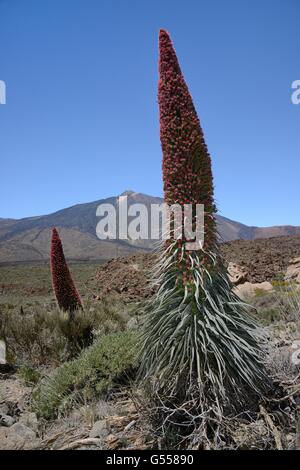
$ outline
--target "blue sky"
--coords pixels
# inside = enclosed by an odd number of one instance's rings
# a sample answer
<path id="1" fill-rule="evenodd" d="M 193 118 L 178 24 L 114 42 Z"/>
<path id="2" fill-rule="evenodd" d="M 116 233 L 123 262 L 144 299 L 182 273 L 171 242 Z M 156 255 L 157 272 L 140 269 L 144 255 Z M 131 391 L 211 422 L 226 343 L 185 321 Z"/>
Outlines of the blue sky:
<path id="1" fill-rule="evenodd" d="M 291 103 L 291 83 L 300 78 L 299 52 L 300 34 L 300 1 L 293 0 L 137 0 L 0 0 L 0 79 L 7 83 L 7 105 L 0 105 L 0 151 L 1 161 L 0 216 L 17 218 L 48 213 L 82 202 L 87 202 L 119 194 L 127 188 L 154 195 L 162 195 L 161 167 L 157 99 L 157 39 L 159 28 L 163 27 L 170 32 L 187 82 L 194 100 L 212 158 L 217 202 L 221 214 L 249 225 L 300 224 L 299 197 L 300 154 L 299 145 L 300 106 Z"/>

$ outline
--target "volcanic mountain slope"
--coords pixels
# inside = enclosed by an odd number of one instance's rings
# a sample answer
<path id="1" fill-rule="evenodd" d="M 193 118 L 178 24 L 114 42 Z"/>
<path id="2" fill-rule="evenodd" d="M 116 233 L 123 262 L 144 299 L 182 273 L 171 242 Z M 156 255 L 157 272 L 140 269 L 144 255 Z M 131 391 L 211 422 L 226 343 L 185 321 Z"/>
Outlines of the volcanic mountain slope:
<path id="1" fill-rule="evenodd" d="M 237 240 L 224 243 L 221 246 L 221 252 L 227 263 L 232 262 L 236 263 L 244 267 L 248 274 L 247 280 L 254 283 L 279 279 L 286 270 L 289 264 L 290 259 L 295 257 L 300 256 L 300 236 L 292 236 L 288 237 L 276 237 L 267 239 L 245 240 Z M 139 253 L 129 256 L 110 260 L 98 268 L 94 278 L 90 280 L 90 290 L 94 292 L 96 297 L 100 299 L 111 293 L 121 296 L 124 301 L 137 301 L 150 295 L 149 274 L 155 260 L 156 255 L 152 254 Z"/>
<path id="2" fill-rule="evenodd" d="M 153 240 L 139 240 L 135 241 L 119 240 L 99 240 L 96 235 L 96 226 L 100 219 L 96 214 L 96 210 L 99 205 L 105 203 L 109 203 L 118 208 L 118 196 L 73 206 L 48 215 L 26 218 L 18 220 L 10 219 L 0 219 L 0 262 L 7 262 L 41 260 L 49 258 L 50 229 L 54 226 L 58 228 L 62 239 L 66 256 L 73 259 L 107 259 L 122 255 L 126 255 L 138 251 L 150 251 L 154 245 Z M 281 235 L 300 235 L 300 227 L 291 227 L 287 226 L 260 228 L 247 226 L 218 215 L 218 226 L 221 240 L 226 241 L 238 239 L 251 240 L 257 238 L 263 238 Z M 164 201 L 160 198 L 130 191 L 126 191 L 123 195 L 128 195 L 128 204 L 144 204 L 148 209 L 149 214 L 151 204 L 159 204 Z"/>

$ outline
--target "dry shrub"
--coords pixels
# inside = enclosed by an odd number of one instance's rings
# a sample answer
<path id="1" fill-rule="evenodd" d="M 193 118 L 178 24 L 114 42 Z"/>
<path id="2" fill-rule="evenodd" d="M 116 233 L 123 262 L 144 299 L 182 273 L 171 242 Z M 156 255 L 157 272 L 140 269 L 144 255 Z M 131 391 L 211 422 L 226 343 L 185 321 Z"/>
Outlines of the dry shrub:
<path id="1" fill-rule="evenodd" d="M 10 308 L 0 307 L 0 337 L 6 341 L 9 361 L 16 364 L 45 365 L 57 364 L 78 354 L 82 348 L 88 346 L 97 337 L 110 333 L 125 330 L 129 316 L 125 308 L 120 304 L 113 304 L 108 300 L 92 304 L 87 304 L 84 310 L 77 310 L 73 319 L 53 305 L 44 306 L 38 304 L 22 308 L 18 307 Z"/>

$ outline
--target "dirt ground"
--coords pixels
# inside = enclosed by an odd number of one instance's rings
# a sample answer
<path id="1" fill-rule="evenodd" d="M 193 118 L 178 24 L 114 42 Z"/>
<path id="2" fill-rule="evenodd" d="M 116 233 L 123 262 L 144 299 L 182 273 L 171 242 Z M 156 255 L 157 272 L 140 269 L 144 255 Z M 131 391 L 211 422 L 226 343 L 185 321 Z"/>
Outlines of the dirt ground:
<path id="1" fill-rule="evenodd" d="M 291 259 L 300 256 L 300 236 L 290 236 L 288 237 L 275 237 L 267 239 L 257 239 L 252 241 L 242 240 L 237 240 L 232 242 L 228 242 L 221 245 L 221 251 L 224 257 L 228 262 L 231 261 L 245 267 L 248 272 L 248 282 L 257 282 L 270 281 L 278 278 L 285 273 Z"/>
<path id="2" fill-rule="evenodd" d="M 266 239 L 258 239 L 253 241 L 239 240 L 225 243 L 221 245 L 221 252 L 227 262 L 234 262 L 244 267 L 248 273 L 248 281 L 254 283 L 273 280 L 282 277 L 286 270 L 291 258 L 300 256 L 300 236 L 296 237 L 277 237 Z M 148 278 L 148 274 L 155 258 L 154 254 L 136 254 L 136 255 L 114 259 L 109 261 L 99 268 L 91 281 L 92 289 L 99 298 L 103 297 L 109 293 L 115 293 L 127 301 L 132 301 L 148 297 L 150 293 Z"/>

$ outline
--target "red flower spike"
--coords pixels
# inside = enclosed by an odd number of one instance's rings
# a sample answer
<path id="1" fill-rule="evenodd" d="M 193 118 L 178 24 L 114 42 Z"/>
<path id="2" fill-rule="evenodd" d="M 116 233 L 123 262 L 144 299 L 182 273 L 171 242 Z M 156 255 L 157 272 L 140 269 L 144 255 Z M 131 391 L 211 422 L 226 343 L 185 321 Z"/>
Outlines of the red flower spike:
<path id="1" fill-rule="evenodd" d="M 53 288 L 59 307 L 63 310 L 72 313 L 77 309 L 82 307 L 82 303 L 78 292 L 77 291 L 66 262 L 60 237 L 55 227 L 53 228 L 52 233 L 50 257 L 50 262 Z"/>
<path id="2" fill-rule="evenodd" d="M 160 136 L 163 154 L 163 174 L 165 202 L 170 205 L 175 203 L 204 204 L 205 216 L 205 234 L 204 247 L 209 250 L 214 248 L 217 237 L 216 223 L 214 215 L 216 211 L 213 195 L 213 180 L 211 166 L 211 161 L 197 114 L 190 94 L 179 65 L 169 34 L 164 30 L 160 30 L 159 37 L 159 75 L 158 98 L 160 114 Z"/>

